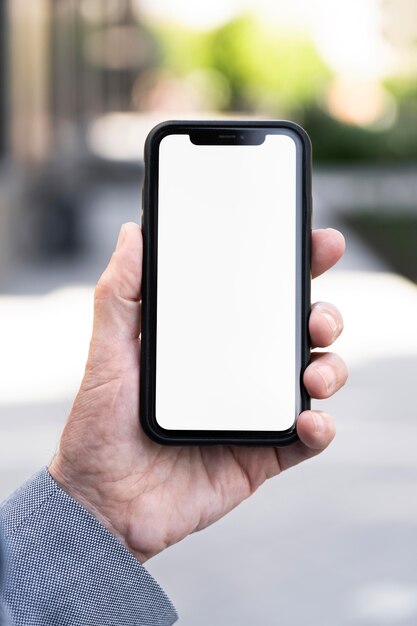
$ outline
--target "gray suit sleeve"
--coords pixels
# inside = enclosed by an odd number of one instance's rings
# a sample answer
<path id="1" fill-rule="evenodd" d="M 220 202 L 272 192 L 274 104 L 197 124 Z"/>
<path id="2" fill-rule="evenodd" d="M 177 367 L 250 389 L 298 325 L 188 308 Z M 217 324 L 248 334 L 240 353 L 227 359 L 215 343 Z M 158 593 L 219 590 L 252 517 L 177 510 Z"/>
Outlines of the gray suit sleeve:
<path id="1" fill-rule="evenodd" d="M 88 512 L 58 486 L 45 468 L 16 491 L 2 506 L 0 513 L 2 532 L 6 539 L 7 553 L 7 570 L 4 583 L 3 600 L 15 626 L 169 626 L 177 620 L 175 609 L 163 591 L 147 571 L 123 545 Z"/>

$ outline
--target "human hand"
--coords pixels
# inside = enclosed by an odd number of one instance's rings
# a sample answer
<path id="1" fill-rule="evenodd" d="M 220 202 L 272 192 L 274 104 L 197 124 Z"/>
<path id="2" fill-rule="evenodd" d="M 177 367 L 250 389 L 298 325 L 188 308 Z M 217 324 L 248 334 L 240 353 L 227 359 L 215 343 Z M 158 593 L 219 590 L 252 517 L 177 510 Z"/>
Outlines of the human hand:
<path id="1" fill-rule="evenodd" d="M 227 445 L 168 447 L 154 443 L 141 430 L 139 418 L 140 305 L 142 268 L 142 237 L 139 225 L 129 223 L 122 227 L 116 249 L 95 290 L 94 325 L 85 374 L 61 439 L 59 449 L 48 470 L 59 485 L 94 515 L 132 551 L 141 563 L 195 531 L 202 529 L 219 519 L 255 491 L 265 480 L 298 463 L 318 454 L 328 446 L 335 434 L 333 421 L 327 414 L 316 410 L 303 412 L 297 419 L 298 442 L 286 448 L 250 448 Z M 337 391 L 347 380 L 347 369 L 340 357 L 331 353 L 314 353 L 304 375 L 304 384 L 312 398 L 327 398 Z M 312 347 L 329 347 L 341 332 L 343 324 L 341 316 L 333 304 L 319 303 L 312 306 L 309 324 Z M 344 238 L 339 232 L 329 229 L 313 231 L 312 243 L 312 275 L 318 276 L 336 263 L 344 252 Z"/>

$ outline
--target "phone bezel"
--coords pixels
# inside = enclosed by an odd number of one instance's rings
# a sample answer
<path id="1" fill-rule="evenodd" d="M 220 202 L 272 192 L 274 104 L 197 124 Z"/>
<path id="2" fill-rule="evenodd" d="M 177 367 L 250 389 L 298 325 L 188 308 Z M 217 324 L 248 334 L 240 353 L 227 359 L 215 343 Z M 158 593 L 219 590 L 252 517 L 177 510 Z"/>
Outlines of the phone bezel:
<path id="1" fill-rule="evenodd" d="M 143 191 L 142 221 L 143 243 L 143 259 L 141 329 L 140 420 L 145 433 L 153 440 L 161 444 L 182 445 L 207 445 L 226 444 L 266 446 L 287 446 L 297 441 L 296 422 L 286 431 L 237 431 L 167 430 L 158 424 L 156 416 L 156 359 L 157 281 L 158 217 L 158 186 L 159 144 L 164 137 L 171 134 L 191 134 L 196 137 L 216 139 L 216 131 L 221 131 L 223 139 L 219 142 L 249 143 L 240 139 L 239 131 L 253 132 L 249 140 L 257 142 L 262 132 L 289 134 L 296 137 L 297 155 L 297 195 L 296 295 L 297 313 L 297 336 L 296 357 L 299 382 L 298 406 L 301 412 L 310 408 L 310 399 L 303 383 L 303 374 L 310 358 L 310 344 L 308 328 L 308 320 L 310 311 L 311 255 L 311 145 L 308 135 L 302 127 L 290 121 L 169 121 L 159 124 L 150 131 L 145 144 L 145 175 Z"/>

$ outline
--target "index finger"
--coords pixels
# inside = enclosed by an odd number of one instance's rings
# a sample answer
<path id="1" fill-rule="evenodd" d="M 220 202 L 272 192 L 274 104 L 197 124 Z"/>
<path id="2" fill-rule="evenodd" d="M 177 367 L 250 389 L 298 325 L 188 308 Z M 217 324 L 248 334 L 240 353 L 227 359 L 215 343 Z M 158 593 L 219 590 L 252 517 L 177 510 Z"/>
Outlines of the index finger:
<path id="1" fill-rule="evenodd" d="M 336 264 L 343 254 L 345 249 L 345 240 L 343 234 L 332 228 L 327 229 L 317 229 L 312 231 L 312 254 L 311 265 L 312 277 L 315 278 L 329 269 Z"/>

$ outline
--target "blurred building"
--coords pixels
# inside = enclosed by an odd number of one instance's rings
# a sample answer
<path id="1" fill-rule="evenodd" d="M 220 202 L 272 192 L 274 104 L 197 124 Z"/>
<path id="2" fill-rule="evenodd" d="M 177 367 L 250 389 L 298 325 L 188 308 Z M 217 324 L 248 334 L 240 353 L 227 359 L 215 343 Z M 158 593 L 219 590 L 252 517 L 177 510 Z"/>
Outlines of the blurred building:
<path id="1" fill-rule="evenodd" d="M 63 156 L 70 158 L 91 151 L 87 139 L 89 125 L 98 117 L 110 111 L 132 111 L 132 90 L 137 77 L 154 61 L 155 45 L 152 39 L 133 12 L 130 0 L 34 0 L 28 3 L 23 0 L 14 0 L 7 3 L 3 10 L 8 34 L 8 74 L 9 92 L 8 105 L 10 120 L 10 147 L 13 157 L 20 162 L 37 163 Z"/>
<path id="2" fill-rule="evenodd" d="M 107 116 L 117 114 L 116 123 L 133 110 L 133 89 L 138 78 L 155 60 L 157 53 L 156 43 L 135 14 L 130 0 L 0 0 L 0 39 L 2 47 L 0 74 L 1 93 L 0 112 L 0 152 L 7 167 L 6 183 L 12 200 L 2 203 L 3 223 L 3 237 L 17 237 L 15 248 L 28 254 L 69 253 L 78 246 L 77 214 L 83 192 L 92 184 L 103 179 L 139 176 L 142 145 L 123 151 L 132 139 L 129 132 L 117 133 L 117 142 L 112 140 L 115 119 Z"/>

